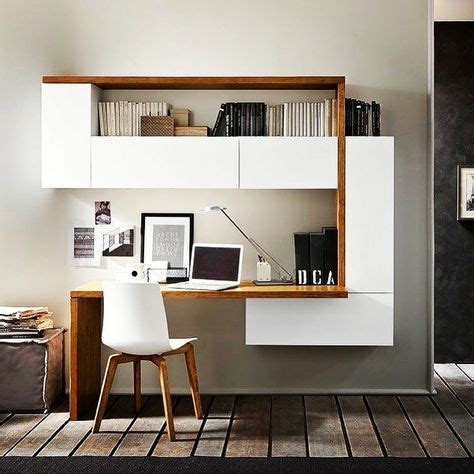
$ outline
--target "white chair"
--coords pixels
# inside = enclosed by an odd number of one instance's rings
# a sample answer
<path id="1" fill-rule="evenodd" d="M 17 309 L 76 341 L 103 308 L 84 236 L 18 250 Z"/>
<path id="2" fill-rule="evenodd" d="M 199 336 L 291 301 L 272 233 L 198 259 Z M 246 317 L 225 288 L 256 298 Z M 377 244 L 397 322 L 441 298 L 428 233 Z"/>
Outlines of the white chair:
<path id="1" fill-rule="evenodd" d="M 93 433 L 98 432 L 104 415 L 113 381 L 118 364 L 132 362 L 134 366 L 134 384 L 135 412 L 139 412 L 141 408 L 141 360 L 148 360 L 157 365 L 158 369 L 169 439 L 173 442 L 175 435 L 166 361 L 164 357 L 177 354 L 184 354 L 185 358 L 196 418 L 202 419 L 202 411 L 193 346 L 191 342 L 197 338 L 179 339 L 170 339 L 169 335 L 165 309 L 159 285 L 146 283 L 103 281 L 104 309 L 103 316 L 102 343 L 121 353 L 109 356 L 93 427 Z"/>

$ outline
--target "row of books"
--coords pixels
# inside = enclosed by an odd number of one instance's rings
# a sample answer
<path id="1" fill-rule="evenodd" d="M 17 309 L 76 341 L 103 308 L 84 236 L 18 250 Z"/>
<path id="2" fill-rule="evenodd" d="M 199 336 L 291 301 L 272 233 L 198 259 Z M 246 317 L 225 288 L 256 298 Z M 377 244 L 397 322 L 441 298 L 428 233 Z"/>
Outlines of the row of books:
<path id="1" fill-rule="evenodd" d="M 337 285 L 338 271 L 338 230 L 334 227 L 324 227 L 321 232 L 299 232 L 294 234 L 295 256 L 296 280 L 296 284 L 301 285 Z"/>
<path id="2" fill-rule="evenodd" d="M 380 104 L 374 101 L 370 103 L 357 99 L 345 98 L 345 132 L 346 136 L 381 136 L 381 111 Z"/>
<path id="3" fill-rule="evenodd" d="M 141 102 L 119 101 L 117 102 L 99 102 L 98 106 L 99 116 L 99 131 L 101 136 L 140 136 L 141 132 L 141 116 L 168 116 L 170 111 L 170 105 L 165 102 Z"/>
<path id="4" fill-rule="evenodd" d="M 213 136 L 337 136 L 337 103 L 335 98 L 316 102 L 288 102 L 280 105 L 270 106 L 261 102 L 231 102 L 221 104 L 212 133 Z"/>
<path id="5" fill-rule="evenodd" d="M 286 103 L 279 105 L 269 107 L 267 136 L 337 136 L 337 104 L 336 99 L 327 99 L 323 101 L 298 103 Z"/>
<path id="6" fill-rule="evenodd" d="M 0 339 L 17 339 L 21 338 L 26 339 L 42 337 L 45 329 L 53 328 L 52 312 L 46 307 L 0 307 Z"/>
<path id="7" fill-rule="evenodd" d="M 222 103 L 219 109 L 215 124 L 211 134 L 213 136 L 262 136 L 266 135 L 266 111 L 267 107 L 265 103 L 259 102 L 246 103 L 234 102 Z"/>

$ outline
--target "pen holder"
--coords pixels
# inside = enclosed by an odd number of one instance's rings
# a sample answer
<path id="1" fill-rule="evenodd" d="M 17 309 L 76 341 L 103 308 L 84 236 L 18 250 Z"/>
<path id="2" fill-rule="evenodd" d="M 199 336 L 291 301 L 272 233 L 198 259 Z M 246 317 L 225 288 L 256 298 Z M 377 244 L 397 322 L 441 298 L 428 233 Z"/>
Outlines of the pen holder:
<path id="1" fill-rule="evenodd" d="M 266 282 L 267 281 L 271 281 L 271 267 L 269 263 L 267 262 L 257 262 L 257 276 L 256 281 Z"/>

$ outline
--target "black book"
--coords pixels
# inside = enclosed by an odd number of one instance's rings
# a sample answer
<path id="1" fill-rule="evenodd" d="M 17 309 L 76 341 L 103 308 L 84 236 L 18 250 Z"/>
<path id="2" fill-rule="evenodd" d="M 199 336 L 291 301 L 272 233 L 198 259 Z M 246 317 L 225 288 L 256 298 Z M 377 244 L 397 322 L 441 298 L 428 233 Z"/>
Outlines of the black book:
<path id="1" fill-rule="evenodd" d="M 213 136 L 221 136 L 225 135 L 225 103 L 222 103 L 220 106 L 214 127 L 211 134 Z"/>
<path id="2" fill-rule="evenodd" d="M 249 103 L 244 103 L 243 106 L 243 118 L 242 122 L 243 130 L 243 136 L 248 136 L 249 134 Z"/>
<path id="3" fill-rule="evenodd" d="M 336 228 L 332 227 L 323 228 L 324 254 L 324 267 L 323 280 L 325 285 L 337 285 L 338 273 L 338 232 Z"/>
<path id="4" fill-rule="evenodd" d="M 250 103 L 250 115 L 249 132 L 249 136 L 255 136 L 255 126 L 256 118 L 255 103 Z"/>
<path id="5" fill-rule="evenodd" d="M 235 136 L 235 103 L 230 103 L 229 115 L 230 117 L 230 135 L 228 136 Z"/>
<path id="6" fill-rule="evenodd" d="M 352 124 L 351 135 L 354 136 L 356 135 L 357 131 L 357 115 L 356 110 L 357 100 L 355 99 L 351 99 L 351 110 Z"/>
<path id="7" fill-rule="evenodd" d="M 349 137 L 352 133 L 352 119 L 351 114 L 352 110 L 351 99 L 346 97 L 345 102 L 345 135 Z"/>
<path id="8" fill-rule="evenodd" d="M 241 136 L 241 108 L 242 104 L 240 103 L 236 103 L 235 105 L 235 109 L 234 118 L 235 118 L 234 122 L 235 126 L 235 131 L 234 129 L 235 135 L 233 136 Z"/>
<path id="9" fill-rule="evenodd" d="M 375 131 L 375 136 L 380 136 L 381 134 L 381 114 L 380 105 L 381 104 L 377 103 L 375 105 L 376 115 L 375 113 L 376 118 Z"/>
<path id="10" fill-rule="evenodd" d="M 257 136 L 261 136 L 262 128 L 262 119 L 263 121 L 262 112 L 263 112 L 262 105 L 261 103 L 256 103 L 256 116 L 255 135 Z"/>
<path id="11" fill-rule="evenodd" d="M 363 119 L 362 102 L 358 100 L 357 99 L 356 106 L 356 119 L 357 123 L 356 128 L 356 136 L 362 136 L 363 125 L 362 121 Z"/>
<path id="12" fill-rule="evenodd" d="M 231 131 L 230 108 L 231 104 L 229 103 L 225 103 L 225 136 L 229 137 L 230 135 L 231 137 Z"/>
<path id="13" fill-rule="evenodd" d="M 267 105 L 264 103 L 262 103 L 262 123 L 261 136 L 263 136 L 267 135 Z"/>
<path id="14" fill-rule="evenodd" d="M 303 232 L 299 232 L 294 234 L 295 256 L 296 280 L 296 284 L 301 285 L 311 284 L 310 273 L 310 234 Z"/>
<path id="15" fill-rule="evenodd" d="M 326 283 L 323 278 L 324 274 L 324 235 L 322 232 L 316 233 L 311 232 L 310 237 L 310 284 L 317 285 L 321 285 Z"/>

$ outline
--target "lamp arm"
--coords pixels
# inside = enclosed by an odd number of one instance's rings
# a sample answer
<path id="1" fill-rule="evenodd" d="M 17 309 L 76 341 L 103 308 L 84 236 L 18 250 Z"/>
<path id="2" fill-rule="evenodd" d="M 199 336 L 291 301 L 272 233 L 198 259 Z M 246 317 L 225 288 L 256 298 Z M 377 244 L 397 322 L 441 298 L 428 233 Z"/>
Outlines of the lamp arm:
<path id="1" fill-rule="evenodd" d="M 245 238 L 257 251 L 258 254 L 262 254 L 272 261 L 274 264 L 288 276 L 291 281 L 293 278 L 292 274 L 289 272 L 274 258 L 259 244 L 252 238 L 247 235 L 237 224 L 225 211 L 225 210 L 221 208 L 221 211 L 234 226 Z M 283 278 L 286 280 L 287 278 Z"/>

